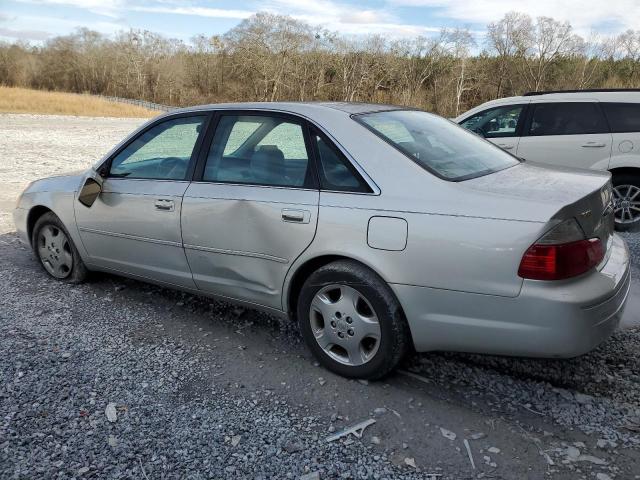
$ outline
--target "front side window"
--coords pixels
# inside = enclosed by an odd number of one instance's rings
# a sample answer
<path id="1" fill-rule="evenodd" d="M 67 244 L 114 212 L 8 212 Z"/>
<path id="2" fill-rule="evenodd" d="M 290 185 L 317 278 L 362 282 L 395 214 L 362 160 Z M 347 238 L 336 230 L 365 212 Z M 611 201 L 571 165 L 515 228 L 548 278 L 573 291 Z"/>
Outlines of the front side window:
<path id="1" fill-rule="evenodd" d="M 604 110 L 610 126 L 612 133 L 619 133 L 640 132 L 640 103 L 602 103 Z"/>
<path id="2" fill-rule="evenodd" d="M 519 124 L 524 105 L 510 105 L 489 109 L 472 116 L 460 123 L 461 126 L 478 134 L 486 138 L 490 138 L 513 137 L 517 135 L 516 131 Z"/>
<path id="3" fill-rule="evenodd" d="M 467 130 L 441 117 L 421 111 L 408 111 L 398 110 L 359 115 L 352 117 L 427 170 L 446 180 L 459 181 L 484 175 L 517 165 L 519 161 L 506 152 Z"/>
<path id="4" fill-rule="evenodd" d="M 541 103 L 532 105 L 533 112 L 529 129 L 529 135 L 534 136 L 569 135 L 587 134 L 608 133 L 608 126 L 596 102 L 572 103 Z"/>
<path id="5" fill-rule="evenodd" d="M 191 117 L 183 117 L 167 120 L 152 127 L 141 134 L 112 159 L 109 176 L 142 179 L 184 180 L 186 176 L 196 142 L 207 116 L 193 116 Z"/>
<path id="6" fill-rule="evenodd" d="M 357 192 L 362 193 L 371 193 L 371 190 L 348 160 L 344 156 L 335 145 L 322 134 L 318 132 L 314 132 L 312 136 L 312 141 L 317 147 L 321 188 L 325 190 Z"/>
<path id="7" fill-rule="evenodd" d="M 281 117 L 257 115 L 223 115 L 219 122 L 209 152 L 203 176 L 204 181 L 291 187 L 306 187 L 313 183 L 313 176 L 309 164 L 309 158 L 301 125 Z"/>

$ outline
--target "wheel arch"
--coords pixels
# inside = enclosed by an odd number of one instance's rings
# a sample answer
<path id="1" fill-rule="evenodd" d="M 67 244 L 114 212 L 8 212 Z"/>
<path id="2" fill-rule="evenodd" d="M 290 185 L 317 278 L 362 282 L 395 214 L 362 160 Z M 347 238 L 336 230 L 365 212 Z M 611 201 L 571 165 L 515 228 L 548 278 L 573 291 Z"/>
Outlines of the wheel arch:
<path id="1" fill-rule="evenodd" d="M 628 167 L 624 166 L 626 167 L 619 167 L 611 168 L 609 171 L 614 178 L 617 175 L 635 175 L 639 177 L 640 177 L 640 167 Z"/>
<path id="2" fill-rule="evenodd" d="M 284 299 L 283 305 L 290 318 L 295 318 L 299 294 L 305 282 L 313 272 L 330 263 L 341 260 L 351 261 L 360 264 L 373 272 L 377 275 L 386 283 L 388 283 L 384 276 L 378 271 L 370 265 L 358 259 L 344 255 L 336 254 L 323 254 L 307 259 L 295 269 L 288 282 L 285 281 L 285 291 L 286 295 Z"/>
<path id="3" fill-rule="evenodd" d="M 43 205 L 35 205 L 29 209 L 29 212 L 27 218 L 27 233 L 30 244 L 32 243 L 33 230 L 38 219 L 43 215 L 50 212 L 54 213 L 51 209 Z"/>

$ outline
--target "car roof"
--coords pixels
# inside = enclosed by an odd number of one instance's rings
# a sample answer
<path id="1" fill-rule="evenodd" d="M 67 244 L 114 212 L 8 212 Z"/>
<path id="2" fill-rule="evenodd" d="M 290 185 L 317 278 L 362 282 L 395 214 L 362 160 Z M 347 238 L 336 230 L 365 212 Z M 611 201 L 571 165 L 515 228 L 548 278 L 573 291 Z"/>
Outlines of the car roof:
<path id="1" fill-rule="evenodd" d="M 415 108 L 394 105 L 354 102 L 239 102 L 235 103 L 225 103 L 201 105 L 172 110 L 172 113 L 217 110 L 226 110 L 230 109 L 239 110 L 265 110 L 286 112 L 304 115 L 308 115 L 320 111 L 337 111 L 342 112 L 348 115 L 379 112 L 381 111 L 402 110 L 412 110 Z"/>
<path id="2" fill-rule="evenodd" d="M 564 101 L 577 101 L 581 100 L 590 101 L 632 103 L 640 103 L 640 90 L 636 89 L 622 90 L 608 90 L 604 89 L 600 90 L 594 90 L 564 91 L 532 92 L 519 96 L 506 97 L 493 100 L 484 103 L 458 116 L 455 121 L 460 121 L 472 114 L 495 106 L 508 105 L 522 103 L 533 103 L 555 101 L 559 102 Z"/>

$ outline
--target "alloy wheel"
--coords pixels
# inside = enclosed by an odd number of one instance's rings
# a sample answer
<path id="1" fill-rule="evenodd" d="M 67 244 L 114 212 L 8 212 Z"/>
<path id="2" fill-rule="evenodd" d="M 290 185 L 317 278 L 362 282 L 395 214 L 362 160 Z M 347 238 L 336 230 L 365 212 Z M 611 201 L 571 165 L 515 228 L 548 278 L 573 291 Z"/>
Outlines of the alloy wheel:
<path id="1" fill-rule="evenodd" d="M 381 331 L 378 318 L 369 301 L 356 289 L 346 285 L 333 284 L 324 287 L 316 293 L 311 303 L 309 316 L 314 337 L 318 344 L 329 357 L 345 365 L 356 366 L 365 364 L 374 357 L 380 345 Z"/>
<path id="2" fill-rule="evenodd" d="M 626 185 L 618 185 L 613 188 L 614 198 L 615 203 L 614 210 L 615 221 L 618 223 L 627 224 L 637 222 L 640 218 L 640 188 L 633 185 L 624 184 Z"/>

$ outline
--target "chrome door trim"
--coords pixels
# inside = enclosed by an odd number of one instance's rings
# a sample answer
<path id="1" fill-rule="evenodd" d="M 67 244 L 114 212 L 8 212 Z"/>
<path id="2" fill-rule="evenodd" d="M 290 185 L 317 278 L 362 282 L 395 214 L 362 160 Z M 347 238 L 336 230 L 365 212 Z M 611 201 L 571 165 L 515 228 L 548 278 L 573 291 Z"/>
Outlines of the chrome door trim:
<path id="1" fill-rule="evenodd" d="M 80 231 L 114 237 L 123 238 L 132 240 L 158 244 L 178 247 L 182 247 L 182 243 L 170 241 L 132 235 L 123 233 L 111 232 L 100 230 L 83 227 L 77 227 Z"/>
<path id="2" fill-rule="evenodd" d="M 263 259 L 285 264 L 289 263 L 288 260 L 280 257 L 254 252 L 243 251 L 222 249 L 218 248 L 201 246 L 188 244 L 184 244 L 184 248 L 186 249 L 216 253 L 231 255 L 250 257 Z"/>
<path id="3" fill-rule="evenodd" d="M 317 188 L 312 188 L 291 186 L 271 185 L 252 183 L 243 183 L 233 182 L 215 181 L 195 180 L 189 183 L 193 184 L 216 185 L 233 186 L 248 187 L 269 188 L 287 190 L 297 190 L 317 192 L 320 190 Z M 202 197 L 189 197 L 192 198 L 204 198 Z M 205 197 L 208 198 L 218 198 L 216 197 Z M 272 203 L 279 203 L 277 202 L 269 202 Z"/>

